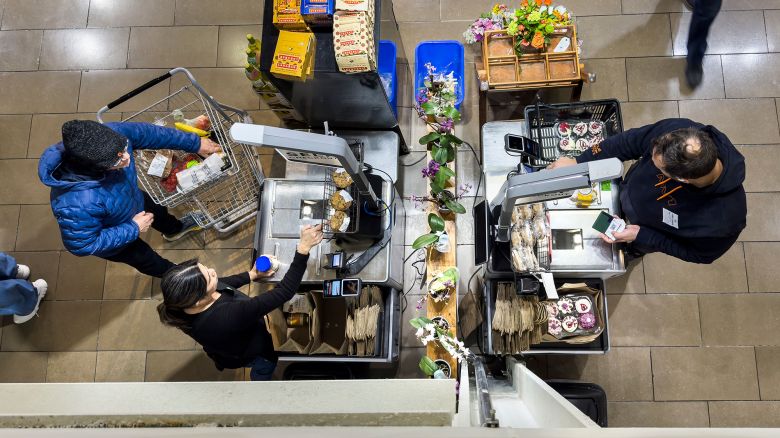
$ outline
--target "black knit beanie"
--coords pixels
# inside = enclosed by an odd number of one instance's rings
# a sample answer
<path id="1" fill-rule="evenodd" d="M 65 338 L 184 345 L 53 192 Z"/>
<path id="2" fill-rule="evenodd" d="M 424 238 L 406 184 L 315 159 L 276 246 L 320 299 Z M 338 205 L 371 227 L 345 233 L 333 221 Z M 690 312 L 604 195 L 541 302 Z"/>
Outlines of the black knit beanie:
<path id="1" fill-rule="evenodd" d="M 104 171 L 115 165 L 120 158 L 119 154 L 124 150 L 127 144 L 127 138 L 107 127 L 95 121 L 87 120 L 71 120 L 62 125 L 62 138 L 65 151 L 65 161 L 78 168 L 93 171 Z"/>

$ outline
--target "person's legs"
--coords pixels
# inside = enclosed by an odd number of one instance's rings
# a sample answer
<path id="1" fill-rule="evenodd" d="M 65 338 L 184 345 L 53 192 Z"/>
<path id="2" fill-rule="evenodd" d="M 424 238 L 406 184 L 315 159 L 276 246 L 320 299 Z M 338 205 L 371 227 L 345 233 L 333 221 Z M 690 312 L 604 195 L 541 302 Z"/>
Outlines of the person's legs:
<path id="1" fill-rule="evenodd" d="M 0 315 L 28 315 L 34 310 L 38 302 L 38 292 L 34 286 L 29 281 L 13 279 L 9 279 L 0 281 Z"/>
<path id="2" fill-rule="evenodd" d="M 707 48 L 707 39 L 710 28 L 718 13 L 721 8 L 722 0 L 699 0 L 695 1 L 689 29 L 687 48 L 687 55 L 686 78 L 690 86 L 694 88 L 700 84 L 703 76 L 703 70 L 702 66 L 703 58 Z"/>
<path id="3" fill-rule="evenodd" d="M 164 234 L 175 234 L 182 230 L 183 225 L 181 221 L 169 213 L 167 208 L 155 203 L 146 192 L 142 192 L 144 200 L 144 208 L 146 212 L 150 212 L 155 216 L 151 227 Z"/>
<path id="4" fill-rule="evenodd" d="M 269 381 L 272 377 L 277 364 L 262 357 L 258 356 L 254 361 L 251 362 L 246 366 L 251 368 L 250 373 L 250 379 L 253 381 Z"/>
<path id="5" fill-rule="evenodd" d="M 128 264 L 140 272 L 153 277 L 161 278 L 166 271 L 176 265 L 162 257 L 145 242 L 139 238 L 123 248 L 119 253 L 105 258 L 110 261 Z"/>
<path id="6" fill-rule="evenodd" d="M 15 259 L 11 256 L 5 253 L 0 252 L 0 280 L 12 279 L 16 279 L 17 273 L 17 263 Z"/>

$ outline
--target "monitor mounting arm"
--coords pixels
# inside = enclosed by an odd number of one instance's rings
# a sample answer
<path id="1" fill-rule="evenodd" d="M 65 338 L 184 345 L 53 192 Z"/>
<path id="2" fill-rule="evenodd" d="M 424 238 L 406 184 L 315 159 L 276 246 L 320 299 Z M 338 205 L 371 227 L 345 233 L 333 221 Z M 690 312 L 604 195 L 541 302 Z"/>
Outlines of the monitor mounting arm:
<path id="1" fill-rule="evenodd" d="M 235 142 L 255 146 L 264 146 L 282 150 L 330 156 L 337 159 L 340 164 L 352 178 L 358 189 L 363 200 L 368 203 L 368 208 L 378 210 L 378 199 L 357 159 L 344 139 L 336 136 L 320 134 L 267 126 L 242 123 L 234 123 L 230 130 L 230 135 Z"/>
<path id="2" fill-rule="evenodd" d="M 493 211 L 497 206 L 501 206 L 496 232 L 496 240 L 500 242 L 509 242 L 512 213 L 515 204 L 526 204 L 570 197 L 576 189 L 590 187 L 592 183 L 597 182 L 616 179 L 622 175 L 623 169 L 622 163 L 616 158 L 604 159 L 551 170 L 543 170 L 527 174 L 517 175 L 507 180 L 502 186 L 498 194 L 490 203 L 490 207 Z"/>

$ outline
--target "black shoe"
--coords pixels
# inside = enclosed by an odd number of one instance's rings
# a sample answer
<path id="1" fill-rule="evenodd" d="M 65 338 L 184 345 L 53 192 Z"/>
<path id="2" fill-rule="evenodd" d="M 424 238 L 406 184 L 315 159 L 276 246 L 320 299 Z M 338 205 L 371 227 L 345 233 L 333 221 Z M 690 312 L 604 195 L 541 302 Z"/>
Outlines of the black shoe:
<path id="1" fill-rule="evenodd" d="M 199 226 L 197 222 L 196 217 L 202 218 L 203 215 L 199 212 L 195 212 L 186 215 L 181 218 L 182 225 L 182 229 L 177 233 L 171 235 L 163 234 L 163 237 L 165 240 L 170 242 L 178 240 L 191 232 L 199 231 L 203 228 Z"/>
<path id="2" fill-rule="evenodd" d="M 691 89 L 695 89 L 701 84 L 703 77 L 703 69 L 701 64 L 692 65 L 689 61 L 686 66 L 685 74 L 687 83 Z"/>
<path id="3" fill-rule="evenodd" d="M 694 9 L 696 0 L 682 0 L 687 9 L 692 11 Z"/>

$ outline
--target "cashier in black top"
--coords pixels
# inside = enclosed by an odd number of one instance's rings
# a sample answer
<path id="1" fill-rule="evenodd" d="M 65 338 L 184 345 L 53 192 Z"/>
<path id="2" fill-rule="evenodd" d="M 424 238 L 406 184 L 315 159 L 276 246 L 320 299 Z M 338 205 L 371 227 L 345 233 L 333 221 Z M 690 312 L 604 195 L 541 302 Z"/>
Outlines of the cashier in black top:
<path id="1" fill-rule="evenodd" d="M 274 272 L 260 274 L 254 267 L 251 271 L 219 279 L 215 270 L 202 265 L 194 259 L 169 269 L 162 278 L 161 285 L 164 301 L 158 307 L 159 317 L 164 324 L 178 328 L 198 342 L 219 370 L 247 367 L 251 369 L 250 375 L 252 380 L 270 380 L 276 366 L 277 359 L 270 334 L 264 323 L 264 315 L 272 311 L 291 299 L 297 291 L 306 269 L 310 249 L 320 243 L 323 237 L 321 225 L 303 227 L 294 258 L 287 272 L 278 285 L 270 291 L 251 298 L 236 289 L 262 277 L 272 276 Z"/>
<path id="2" fill-rule="evenodd" d="M 552 164 L 551 169 L 595 160 L 616 157 L 622 161 L 638 160 L 628 171 L 620 184 L 620 202 L 628 224 L 625 230 L 614 234 L 616 242 L 627 242 L 629 256 L 637 257 L 651 252 L 661 252 L 689 262 L 710 264 L 724 254 L 737 240 L 739 235 L 746 225 L 746 195 L 742 184 L 745 178 L 744 158 L 725 135 L 712 126 L 702 124 L 686 119 L 666 119 L 656 123 L 617 134 L 594 146 L 575 159 L 562 157 Z M 608 242 L 612 242 L 608 237 L 602 236 Z"/>

